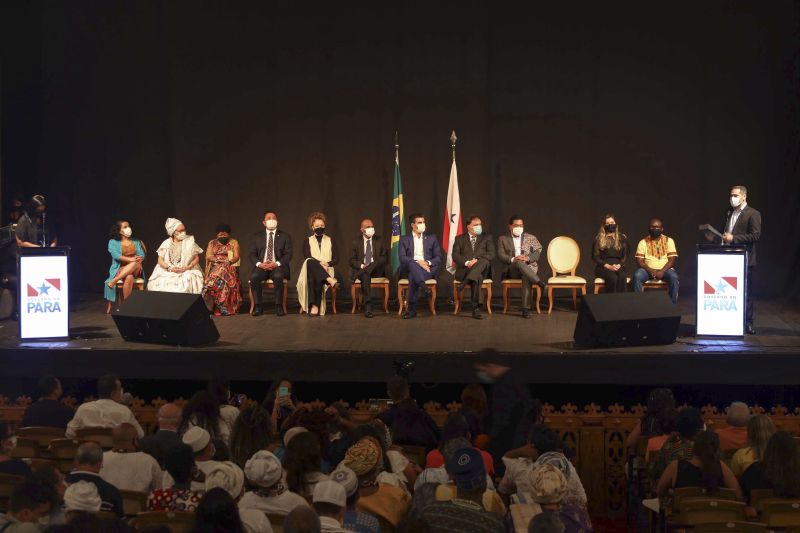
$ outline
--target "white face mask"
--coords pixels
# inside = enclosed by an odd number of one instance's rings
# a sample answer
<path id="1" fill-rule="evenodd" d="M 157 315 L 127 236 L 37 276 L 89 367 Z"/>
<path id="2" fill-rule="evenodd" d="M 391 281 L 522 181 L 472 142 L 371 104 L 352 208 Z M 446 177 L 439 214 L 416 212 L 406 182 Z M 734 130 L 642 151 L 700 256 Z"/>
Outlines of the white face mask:
<path id="1" fill-rule="evenodd" d="M 125 237 L 130 237 L 132 234 L 132 229 L 131 227 L 127 227 L 122 229 L 121 234 Z"/>
<path id="2" fill-rule="evenodd" d="M 741 197 L 737 196 L 731 196 L 730 199 L 730 205 L 734 208 L 738 207 L 741 203 Z"/>
<path id="3" fill-rule="evenodd" d="M 426 224 L 424 223 L 419 223 L 415 226 L 417 226 L 417 232 L 421 234 L 425 232 L 426 228 Z"/>
<path id="4" fill-rule="evenodd" d="M 187 236 L 185 230 L 184 232 L 180 232 L 176 234 L 176 238 L 179 242 L 180 241 L 184 240 Z"/>
<path id="5" fill-rule="evenodd" d="M 519 237 L 523 234 L 524 230 L 524 227 L 513 227 L 512 229 L 512 233 L 515 237 Z"/>
<path id="6" fill-rule="evenodd" d="M 12 436 L 7 438 L 5 443 L 3 446 L 3 451 L 7 453 L 8 453 L 15 449 L 17 445 L 17 437 L 18 436 L 14 435 Z"/>
<path id="7" fill-rule="evenodd" d="M 375 231 L 374 227 L 369 227 L 364 230 L 364 235 L 368 238 L 372 238 L 375 232 Z"/>
<path id="8" fill-rule="evenodd" d="M 270 219 L 266 221 L 266 228 L 271 231 L 276 229 L 278 225 L 278 221 L 274 219 Z"/>

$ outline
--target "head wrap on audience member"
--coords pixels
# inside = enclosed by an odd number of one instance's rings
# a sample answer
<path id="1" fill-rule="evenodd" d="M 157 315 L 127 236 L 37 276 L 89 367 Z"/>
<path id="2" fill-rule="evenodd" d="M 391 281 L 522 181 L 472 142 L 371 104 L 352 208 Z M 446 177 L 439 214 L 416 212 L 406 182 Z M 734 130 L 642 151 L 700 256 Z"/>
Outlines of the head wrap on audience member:
<path id="1" fill-rule="evenodd" d="M 271 487 L 281 479 L 282 473 L 282 466 L 280 460 L 272 453 L 268 451 L 262 450 L 255 453 L 245 464 L 244 472 L 247 478 L 252 484 L 267 488 Z"/>
<path id="2" fill-rule="evenodd" d="M 387 450 L 386 455 L 390 464 L 391 470 L 399 479 L 407 484 L 408 480 L 405 474 L 405 469 L 410 463 L 409 459 L 399 452 L 395 450 Z"/>
<path id="3" fill-rule="evenodd" d="M 213 488 L 220 487 L 227 491 L 234 499 L 238 499 L 242 492 L 244 487 L 244 475 L 241 469 L 234 463 L 227 461 L 216 464 L 210 469 L 205 472 L 205 490 L 208 491 Z"/>
<path id="4" fill-rule="evenodd" d="M 292 438 L 298 434 L 308 432 L 307 428 L 300 426 L 296 426 L 291 428 L 286 431 L 283 438 L 283 443 L 285 449 Z"/>
<path id="5" fill-rule="evenodd" d="M 330 479 L 340 484 L 344 487 L 346 494 L 348 498 L 354 495 L 358 489 L 359 485 L 357 476 L 353 470 L 341 463 L 330 475 Z"/>
<path id="6" fill-rule="evenodd" d="M 101 508 L 102 502 L 95 484 L 90 482 L 81 480 L 69 485 L 66 489 L 63 497 L 65 505 L 66 511 L 77 511 L 98 512 Z"/>
<path id="7" fill-rule="evenodd" d="M 175 218 L 167 218 L 165 224 L 165 228 L 168 236 L 172 236 L 180 225 L 182 225 L 181 221 Z"/>
<path id="8" fill-rule="evenodd" d="M 560 503 L 565 498 L 567 491 L 567 480 L 560 470 L 551 464 L 542 464 L 534 467 L 529 476 L 531 491 L 531 497 L 536 503 L 545 504 Z"/>
<path id="9" fill-rule="evenodd" d="M 358 476 L 362 476 L 374 470 L 381 458 L 382 454 L 382 450 L 378 441 L 371 437 L 363 437 L 347 450 L 343 463 L 352 470 Z"/>
<path id="10" fill-rule="evenodd" d="M 191 447 L 193 452 L 196 453 L 202 452 L 208 445 L 210 441 L 210 435 L 208 431 L 198 426 L 193 426 L 185 432 L 182 438 L 183 443 Z"/>
<path id="11" fill-rule="evenodd" d="M 539 456 L 533 465 L 536 466 L 546 464 L 554 466 L 563 474 L 568 481 L 571 474 L 570 463 L 564 454 L 557 452 L 546 452 Z"/>
<path id="12" fill-rule="evenodd" d="M 312 499 L 313 503 L 328 503 L 340 507 L 346 507 L 346 495 L 345 488 L 340 484 L 334 481 L 328 480 L 324 480 L 317 483 L 313 490 Z"/>
<path id="13" fill-rule="evenodd" d="M 461 449 L 471 447 L 469 440 L 463 437 L 458 437 L 445 442 L 443 447 L 442 452 L 445 463 L 445 467 L 447 470 L 447 464 L 457 451 Z"/>
<path id="14" fill-rule="evenodd" d="M 486 486 L 486 470 L 480 452 L 472 447 L 466 447 L 456 451 L 447 464 L 446 469 L 453 479 L 457 488 L 465 490 L 476 490 Z"/>

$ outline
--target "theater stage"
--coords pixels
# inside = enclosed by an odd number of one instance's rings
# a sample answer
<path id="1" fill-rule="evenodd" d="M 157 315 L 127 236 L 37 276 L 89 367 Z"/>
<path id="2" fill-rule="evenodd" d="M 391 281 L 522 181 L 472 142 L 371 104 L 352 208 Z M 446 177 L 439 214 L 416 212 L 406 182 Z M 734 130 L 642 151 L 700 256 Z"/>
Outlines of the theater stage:
<path id="1" fill-rule="evenodd" d="M 607 349 L 580 349 L 573 346 L 572 337 L 577 316 L 568 300 L 558 301 L 551 315 L 541 314 L 524 321 L 516 309 L 503 316 L 501 303 L 494 301 L 494 314 L 479 322 L 464 311 L 456 317 L 446 301 L 439 301 L 435 318 L 423 309 L 415 320 L 401 320 L 396 310 L 367 319 L 359 314 L 351 315 L 348 303 L 339 304 L 339 314 L 313 318 L 299 314 L 291 305 L 287 316 L 278 319 L 271 311 L 259 318 L 246 315 L 213 318 L 222 337 L 215 345 L 192 348 L 124 342 L 101 300 L 95 296 L 81 298 L 72 308 L 70 340 L 50 342 L 19 342 L 16 321 L 0 321 L 0 346 L 3 361 L 0 372 L 4 378 L 28 378 L 50 372 L 63 377 L 89 378 L 111 370 L 132 379 L 207 379 L 212 372 L 237 380 L 272 379 L 277 375 L 302 378 L 307 381 L 363 382 L 384 380 L 393 370 L 392 361 L 414 361 L 414 379 L 428 382 L 461 383 L 474 381 L 473 363 L 481 359 L 475 352 L 490 346 L 528 383 L 567 383 L 637 385 L 674 384 L 716 384 L 781 385 L 796 384 L 800 366 L 800 305 L 792 301 L 757 302 L 757 335 L 738 340 L 697 339 L 693 336 L 694 302 L 686 298 L 679 303 L 682 319 L 678 339 L 672 345 Z"/>

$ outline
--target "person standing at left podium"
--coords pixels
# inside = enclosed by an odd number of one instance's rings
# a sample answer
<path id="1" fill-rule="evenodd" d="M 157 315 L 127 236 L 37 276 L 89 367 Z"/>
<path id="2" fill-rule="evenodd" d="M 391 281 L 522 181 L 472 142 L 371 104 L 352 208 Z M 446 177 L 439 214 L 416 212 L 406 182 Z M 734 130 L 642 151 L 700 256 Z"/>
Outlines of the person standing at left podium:
<path id="1" fill-rule="evenodd" d="M 726 214 L 723 237 L 723 243 L 730 245 L 742 245 L 747 249 L 748 257 L 746 287 L 746 303 L 745 314 L 746 332 L 751 335 L 755 335 L 753 315 L 753 301 L 752 297 L 753 291 L 754 272 L 756 265 L 756 244 L 761 235 L 761 215 L 759 211 L 749 206 L 747 202 L 747 188 L 742 185 L 736 185 L 730 189 L 730 203 L 731 207 Z"/>

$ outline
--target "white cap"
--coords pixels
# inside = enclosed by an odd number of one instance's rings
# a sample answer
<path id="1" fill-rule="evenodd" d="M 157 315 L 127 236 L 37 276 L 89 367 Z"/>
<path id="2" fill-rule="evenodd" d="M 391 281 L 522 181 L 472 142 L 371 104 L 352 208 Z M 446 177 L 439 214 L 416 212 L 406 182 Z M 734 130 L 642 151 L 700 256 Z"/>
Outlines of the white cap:
<path id="1" fill-rule="evenodd" d="M 272 486 L 281 479 L 282 473 L 282 466 L 280 460 L 272 453 L 268 451 L 262 450 L 255 453 L 245 464 L 244 472 L 248 480 L 252 483 L 259 486 L 267 488 Z"/>
<path id="2" fill-rule="evenodd" d="M 202 428 L 197 426 L 193 426 L 185 432 L 182 438 L 183 443 L 191 447 L 191 448 L 194 453 L 198 453 L 204 450 L 210 441 L 210 436 L 209 432 Z"/>
<path id="3" fill-rule="evenodd" d="M 64 494 L 64 500 L 66 511 L 77 511 L 98 512 L 101 508 L 102 502 L 95 484 L 90 482 L 81 480 L 74 483 L 68 486 Z"/>
<path id="4" fill-rule="evenodd" d="M 313 503 L 329 503 L 341 507 L 346 507 L 346 494 L 345 489 L 339 482 L 328 480 L 324 480 L 319 482 L 318 482 L 314 488 L 312 498 Z"/>
<path id="5" fill-rule="evenodd" d="M 359 483 L 356 475 L 353 470 L 341 463 L 330 475 L 330 479 L 342 485 L 348 498 L 352 496 L 358 489 Z"/>
<path id="6" fill-rule="evenodd" d="M 300 426 L 295 426 L 286 431 L 284 435 L 283 440 L 284 448 L 287 447 L 291 439 L 298 434 L 308 432 L 307 428 Z"/>
<path id="7" fill-rule="evenodd" d="M 244 486 L 244 475 L 241 469 L 233 462 L 228 461 L 224 462 L 218 462 L 209 469 L 205 470 L 205 490 L 208 491 L 213 488 L 220 487 L 227 491 L 234 499 L 238 499 L 242 493 Z"/>

